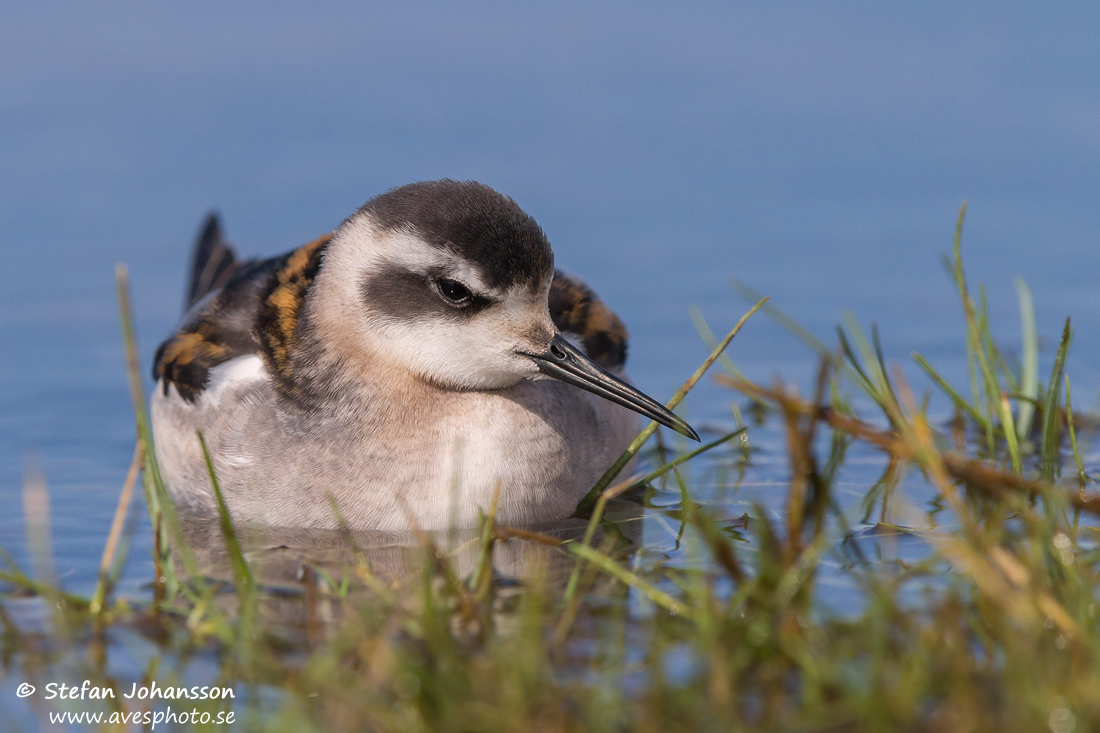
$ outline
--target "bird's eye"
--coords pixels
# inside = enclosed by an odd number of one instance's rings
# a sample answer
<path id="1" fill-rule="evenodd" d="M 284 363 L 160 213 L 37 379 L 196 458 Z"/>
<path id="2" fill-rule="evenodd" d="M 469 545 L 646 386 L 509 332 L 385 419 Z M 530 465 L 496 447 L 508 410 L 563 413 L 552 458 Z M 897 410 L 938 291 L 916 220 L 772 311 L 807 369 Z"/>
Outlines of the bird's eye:
<path id="1" fill-rule="evenodd" d="M 444 278 L 437 280 L 437 286 L 441 294 L 446 301 L 453 305 L 462 306 L 469 304 L 472 299 L 472 294 L 468 287 L 461 283 L 455 280 Z"/>

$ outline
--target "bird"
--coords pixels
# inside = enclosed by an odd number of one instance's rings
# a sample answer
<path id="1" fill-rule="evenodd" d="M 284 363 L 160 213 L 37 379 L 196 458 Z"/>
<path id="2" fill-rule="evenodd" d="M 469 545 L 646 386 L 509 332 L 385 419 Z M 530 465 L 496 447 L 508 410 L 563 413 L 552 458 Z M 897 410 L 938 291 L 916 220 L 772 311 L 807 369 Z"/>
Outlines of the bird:
<path id="1" fill-rule="evenodd" d="M 182 324 L 155 352 L 151 412 L 155 451 L 162 478 L 177 508 L 192 515 L 218 515 L 214 478 L 233 521 L 273 527 L 351 528 L 402 531 L 475 526 L 493 510 L 498 522 L 527 526 L 569 518 L 589 489 L 637 435 L 642 415 L 697 441 L 699 436 L 683 419 L 630 384 L 624 374 L 628 334 L 620 318 L 580 280 L 557 269 L 545 231 L 514 200 L 479 182 L 443 179 L 402 185 L 372 198 L 331 232 L 281 256 L 244 261 L 224 238 L 217 215 L 208 216 L 195 245 Z"/>

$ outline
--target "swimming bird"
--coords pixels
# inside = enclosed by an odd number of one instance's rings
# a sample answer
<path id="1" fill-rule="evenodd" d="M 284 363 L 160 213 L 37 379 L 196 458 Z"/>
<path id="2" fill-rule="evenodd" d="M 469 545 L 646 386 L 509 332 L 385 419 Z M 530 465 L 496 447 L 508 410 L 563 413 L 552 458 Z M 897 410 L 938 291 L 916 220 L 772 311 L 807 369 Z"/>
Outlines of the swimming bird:
<path id="1" fill-rule="evenodd" d="M 552 249 L 541 227 L 511 199 L 480 183 L 443 180 L 405 185 L 371 199 L 330 233 L 275 259 L 241 261 L 224 239 L 217 218 L 209 217 L 196 245 L 182 326 L 156 351 L 151 409 L 156 453 L 166 485 L 181 510 L 213 515 L 217 506 L 198 433 L 205 439 L 228 510 L 235 520 L 284 527 L 338 527 L 397 530 L 475 526 L 497 497 L 497 520 L 511 524 L 529 524 L 569 517 L 586 492 L 639 431 L 637 413 L 699 440 L 688 424 L 623 378 L 628 336 L 620 319 L 581 282 L 555 269 Z"/>

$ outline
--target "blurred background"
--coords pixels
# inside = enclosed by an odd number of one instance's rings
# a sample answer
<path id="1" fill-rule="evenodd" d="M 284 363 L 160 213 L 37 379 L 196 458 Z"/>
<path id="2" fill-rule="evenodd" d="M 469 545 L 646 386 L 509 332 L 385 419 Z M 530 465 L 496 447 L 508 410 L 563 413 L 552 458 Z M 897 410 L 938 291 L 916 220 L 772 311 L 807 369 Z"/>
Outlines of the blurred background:
<path id="1" fill-rule="evenodd" d="M 50 485 L 57 564 L 74 588 L 90 584 L 133 446 L 133 417 L 125 380 L 115 298 L 114 263 L 129 264 L 144 368 L 179 316 L 187 259 L 201 219 L 210 209 L 221 211 L 227 234 L 245 255 L 275 255 L 331 229 L 369 197 L 406 182 L 443 177 L 480 180 L 515 198 L 547 230 L 560 267 L 583 276 L 625 320 L 632 334 L 629 368 L 638 385 L 658 397 L 668 397 L 707 353 L 688 314 L 697 305 L 717 331 L 726 331 L 747 307 L 729 286 L 734 277 L 759 290 L 829 344 L 845 310 L 880 328 L 889 361 L 904 363 L 918 349 L 955 381 L 965 382 L 963 319 L 939 255 L 950 250 L 958 205 L 969 200 L 963 253 L 972 282 L 986 282 L 995 329 L 1010 345 L 1019 341 L 1014 275 L 1024 275 L 1034 292 L 1046 372 L 1063 319 L 1071 314 L 1077 332 L 1068 368 L 1077 404 L 1093 406 L 1098 392 L 1100 159 L 1100 8 L 1094 5 L 1035 7 L 1013 2 L 961 10 L 955 3 L 697 3 L 688 8 L 662 3 L 286 3 L 41 3 L 0 7 L 0 240 L 4 266 L 0 310 L 0 542 L 19 559 L 25 554 L 21 494 L 25 472 L 41 470 Z M 781 374 L 807 392 L 816 357 L 772 322 L 757 316 L 734 344 L 730 354 L 755 379 Z M 729 395 L 705 384 L 686 406 L 695 422 L 729 420 Z M 139 518 L 137 562 L 144 562 L 145 522 Z"/>

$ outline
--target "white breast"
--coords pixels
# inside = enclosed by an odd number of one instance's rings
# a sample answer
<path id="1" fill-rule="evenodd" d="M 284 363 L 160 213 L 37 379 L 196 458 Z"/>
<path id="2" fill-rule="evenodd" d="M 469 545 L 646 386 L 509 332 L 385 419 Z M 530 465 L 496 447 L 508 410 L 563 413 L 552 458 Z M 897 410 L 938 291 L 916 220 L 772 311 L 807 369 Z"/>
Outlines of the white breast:
<path id="1" fill-rule="evenodd" d="M 526 381 L 504 391 L 443 392 L 427 389 L 419 396 L 406 394 L 387 404 L 385 397 L 349 403 L 329 414 L 283 413 L 261 358 L 247 355 L 212 369 L 210 384 L 193 406 L 182 400 L 171 387 L 165 396 L 159 385 L 152 404 L 158 455 L 168 487 L 179 503 L 212 511 L 215 505 L 196 430 L 201 430 L 212 452 L 223 493 L 234 517 L 273 525 L 331 527 L 337 524 L 329 499 L 335 499 L 345 519 L 355 526 L 397 530 L 477 526 L 499 490 L 498 520 L 510 524 L 527 524 L 564 518 L 638 431 L 639 418 L 632 412 L 558 381 Z"/>

